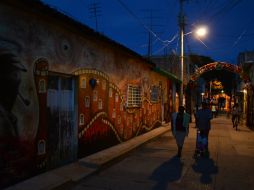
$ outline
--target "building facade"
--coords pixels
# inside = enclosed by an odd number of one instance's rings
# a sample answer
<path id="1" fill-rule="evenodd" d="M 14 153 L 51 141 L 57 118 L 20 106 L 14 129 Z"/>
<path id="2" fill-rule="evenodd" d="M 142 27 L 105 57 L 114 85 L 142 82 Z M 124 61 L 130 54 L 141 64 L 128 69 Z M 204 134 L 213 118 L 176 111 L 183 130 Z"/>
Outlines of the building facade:
<path id="1" fill-rule="evenodd" d="M 118 144 L 151 130 L 170 120 L 170 115 L 177 100 L 176 94 L 179 81 L 172 78 L 170 74 L 164 72 L 153 64 L 134 52 L 106 37 L 50 8 L 39 1 L 27 0 L 22 1 L 14 0 L 3 0 L 0 4 L 1 23 L 0 38 L 1 89 L 0 106 L 0 187 L 4 187 L 37 174 L 74 161 L 78 159 L 114 145 Z"/>
<path id="2" fill-rule="evenodd" d="M 248 76 L 248 81 L 243 81 L 239 86 L 239 90 L 241 93 L 242 100 L 243 104 L 243 112 L 245 113 L 246 119 L 246 125 L 251 128 L 254 128 L 254 51 L 245 51 L 247 52 L 243 52 L 239 53 L 238 58 L 238 65 L 242 67 L 243 68 L 243 72 Z"/>

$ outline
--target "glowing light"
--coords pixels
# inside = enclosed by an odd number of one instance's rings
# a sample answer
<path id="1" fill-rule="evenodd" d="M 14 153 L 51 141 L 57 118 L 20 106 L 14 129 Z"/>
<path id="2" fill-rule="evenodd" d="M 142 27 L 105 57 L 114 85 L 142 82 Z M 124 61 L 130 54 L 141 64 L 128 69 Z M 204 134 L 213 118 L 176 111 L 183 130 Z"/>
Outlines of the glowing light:
<path id="1" fill-rule="evenodd" d="M 197 37 L 201 37 L 201 38 L 206 36 L 208 32 L 208 31 L 207 27 L 203 26 L 199 27 L 195 30 L 195 33 Z"/>

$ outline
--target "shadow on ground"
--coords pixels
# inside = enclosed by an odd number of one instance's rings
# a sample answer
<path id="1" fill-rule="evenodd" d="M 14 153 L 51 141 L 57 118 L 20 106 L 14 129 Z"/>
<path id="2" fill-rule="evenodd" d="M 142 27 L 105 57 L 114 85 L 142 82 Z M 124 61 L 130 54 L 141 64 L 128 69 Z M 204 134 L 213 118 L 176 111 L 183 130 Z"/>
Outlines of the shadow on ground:
<path id="1" fill-rule="evenodd" d="M 168 188 L 168 184 L 172 182 L 178 181 L 181 177 L 183 166 L 184 165 L 182 161 L 176 156 L 174 157 L 173 157 L 168 161 L 165 162 L 156 169 L 155 169 L 150 178 L 151 179 L 158 182 L 156 184 L 153 188 L 153 190 L 165 190 Z"/>
<path id="2" fill-rule="evenodd" d="M 213 159 L 209 158 L 198 158 L 200 159 L 196 159 L 195 163 L 192 166 L 193 170 L 197 173 L 199 173 L 201 174 L 200 178 L 200 182 L 203 184 L 211 184 L 213 182 L 212 179 L 212 174 L 217 174 L 218 172 L 218 168 L 214 163 Z"/>

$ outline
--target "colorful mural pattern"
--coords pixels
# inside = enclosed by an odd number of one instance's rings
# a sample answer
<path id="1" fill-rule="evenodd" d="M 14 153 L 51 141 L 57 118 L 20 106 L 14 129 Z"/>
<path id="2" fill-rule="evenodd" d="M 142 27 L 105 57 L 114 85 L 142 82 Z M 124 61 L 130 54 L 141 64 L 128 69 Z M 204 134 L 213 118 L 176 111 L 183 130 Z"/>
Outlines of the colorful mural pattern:
<path id="1" fill-rule="evenodd" d="M 115 84 L 110 82 L 108 76 L 104 73 L 100 71 L 92 69 L 80 69 L 74 72 L 74 75 L 78 76 L 79 85 L 78 94 L 78 114 L 84 122 L 79 125 L 78 133 L 79 143 L 79 157 L 80 157 L 99 151 L 100 148 L 104 148 L 117 144 L 134 137 L 161 125 L 161 96 L 159 96 L 159 84 L 157 87 L 148 85 L 148 79 L 144 86 L 140 86 L 143 84 L 138 81 L 128 81 L 123 89 L 119 89 Z M 141 92 L 141 105 L 136 107 L 128 107 L 126 103 L 128 98 L 128 85 L 138 85 L 140 89 L 147 89 Z M 84 99 L 89 99 L 90 103 L 84 103 Z M 156 92 L 152 91 L 151 88 L 156 89 Z M 151 98 L 156 99 L 156 101 L 151 101 Z M 87 147 L 94 147 L 92 148 L 88 150 Z M 100 147 L 97 143 L 101 143 Z"/>

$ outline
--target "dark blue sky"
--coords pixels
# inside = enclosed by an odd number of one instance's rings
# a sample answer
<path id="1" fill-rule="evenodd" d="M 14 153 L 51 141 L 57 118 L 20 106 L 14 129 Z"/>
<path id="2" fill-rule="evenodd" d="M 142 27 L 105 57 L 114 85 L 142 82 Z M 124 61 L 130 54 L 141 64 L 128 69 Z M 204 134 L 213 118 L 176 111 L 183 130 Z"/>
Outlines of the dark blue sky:
<path id="1" fill-rule="evenodd" d="M 98 17 L 98 31 L 102 33 L 106 36 L 142 55 L 146 55 L 148 51 L 148 33 L 150 29 L 156 36 L 152 40 L 152 54 L 157 55 L 164 54 L 164 52 L 174 52 L 179 53 L 178 32 L 177 18 L 179 13 L 179 0 L 42 0 L 46 3 L 76 20 L 77 20 L 96 30 L 95 18 L 92 18 L 93 13 L 89 10 L 96 2 Z M 239 52 L 246 51 L 254 51 L 254 0 L 190 0 L 184 2 L 184 7 L 186 18 L 186 33 L 192 31 L 194 27 L 200 24 L 206 24 L 209 28 L 209 33 L 207 37 L 203 39 L 205 46 L 192 35 L 185 36 L 185 54 L 195 53 L 196 54 L 208 56 L 217 61 L 224 61 L 232 63 L 236 63 L 236 59 Z M 167 42 L 176 37 L 172 43 Z"/>

